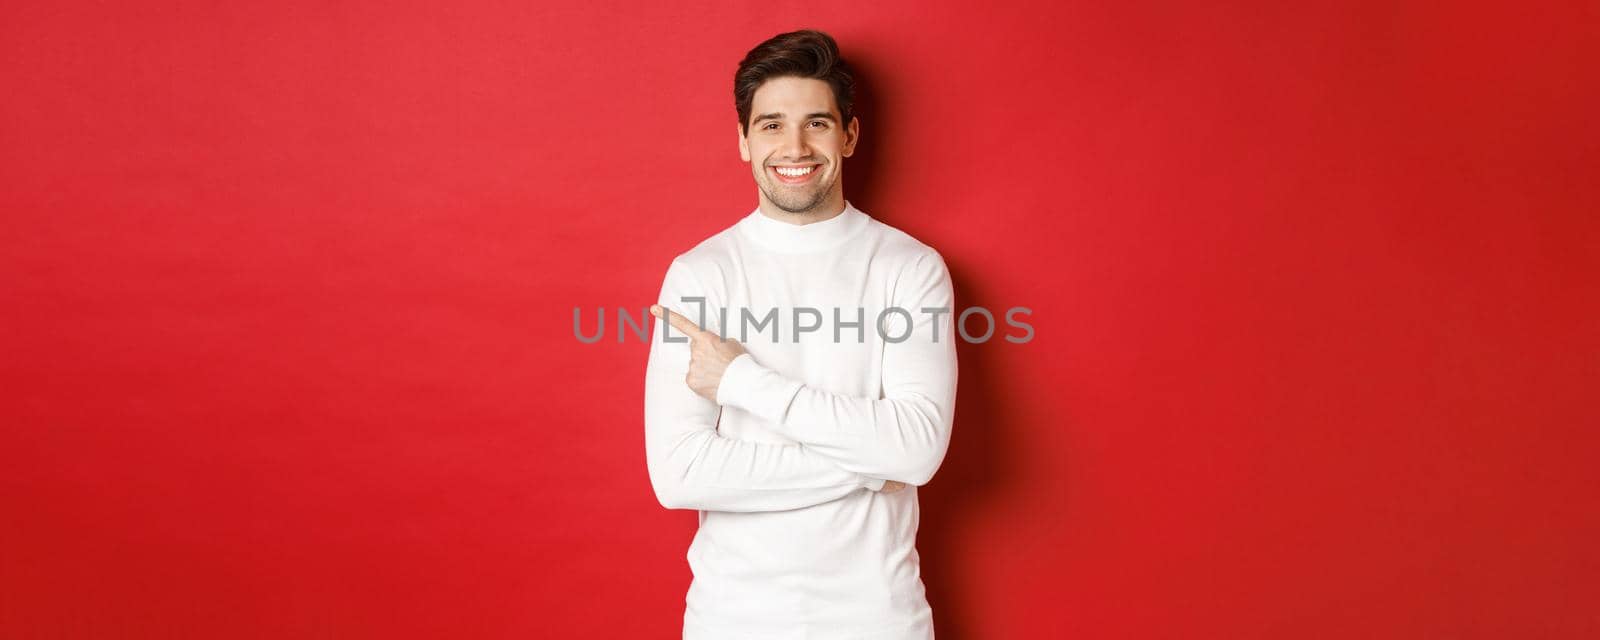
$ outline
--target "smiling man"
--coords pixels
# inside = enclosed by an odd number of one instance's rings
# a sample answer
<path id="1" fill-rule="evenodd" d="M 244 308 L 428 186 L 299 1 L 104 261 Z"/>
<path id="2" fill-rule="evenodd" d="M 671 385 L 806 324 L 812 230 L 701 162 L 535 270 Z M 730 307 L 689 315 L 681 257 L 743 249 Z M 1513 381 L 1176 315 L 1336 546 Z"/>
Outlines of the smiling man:
<path id="1" fill-rule="evenodd" d="M 779 34 L 751 50 L 736 70 L 734 88 L 741 158 L 750 163 L 759 201 L 754 211 L 671 261 L 660 294 L 645 380 L 645 435 L 648 472 L 655 494 L 666 508 L 698 510 L 699 528 L 686 554 L 693 576 L 686 598 L 682 637 L 696 639 L 796 638 L 922 640 L 933 637 L 932 611 L 927 603 L 915 543 L 920 514 L 917 487 L 930 481 L 945 456 L 951 432 L 957 378 L 952 289 L 946 265 L 937 251 L 854 207 L 843 196 L 843 164 L 858 143 L 859 122 L 852 114 L 853 77 L 831 36 L 808 30 Z"/>

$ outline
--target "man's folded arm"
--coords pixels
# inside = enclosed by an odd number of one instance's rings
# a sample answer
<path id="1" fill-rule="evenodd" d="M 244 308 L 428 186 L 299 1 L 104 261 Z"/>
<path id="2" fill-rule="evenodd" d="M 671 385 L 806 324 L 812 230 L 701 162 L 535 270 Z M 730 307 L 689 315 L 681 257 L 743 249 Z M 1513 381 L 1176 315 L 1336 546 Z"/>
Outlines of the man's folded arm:
<path id="1" fill-rule="evenodd" d="M 879 490 L 885 480 L 850 471 L 803 444 L 759 443 L 724 437 L 715 430 L 720 406 L 696 394 L 685 382 L 690 356 L 688 342 L 664 342 L 665 321 L 655 321 L 645 380 L 645 425 L 647 470 L 658 501 L 666 508 L 740 512 L 790 510 L 835 500 L 860 489 Z M 682 304 L 682 295 L 701 295 L 684 267 L 674 260 L 665 280 L 659 303 L 670 308 Z"/>
<path id="2" fill-rule="evenodd" d="M 854 397 L 813 388 L 758 363 L 748 354 L 740 355 L 728 365 L 717 391 L 717 403 L 751 412 L 775 425 L 778 432 L 833 460 L 848 471 L 919 486 L 927 483 L 938 469 L 948 449 L 953 420 L 957 376 L 952 284 L 946 267 L 938 253 L 929 252 L 917 260 L 898 282 L 894 305 L 907 313 L 887 313 L 883 334 L 899 342 L 884 341 L 882 398 Z"/>

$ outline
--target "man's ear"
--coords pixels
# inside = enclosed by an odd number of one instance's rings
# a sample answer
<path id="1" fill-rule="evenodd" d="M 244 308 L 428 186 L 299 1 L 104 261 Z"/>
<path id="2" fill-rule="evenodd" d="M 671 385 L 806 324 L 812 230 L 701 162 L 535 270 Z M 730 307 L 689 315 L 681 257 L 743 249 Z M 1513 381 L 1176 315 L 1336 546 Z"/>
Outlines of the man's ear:
<path id="1" fill-rule="evenodd" d="M 738 142 L 740 154 L 742 161 L 747 162 L 751 161 L 743 125 L 736 122 L 736 127 L 738 135 Z"/>
<path id="2" fill-rule="evenodd" d="M 850 157 L 852 154 L 856 145 L 859 140 L 859 119 L 853 115 L 847 129 L 847 142 L 842 152 L 843 157 Z"/>

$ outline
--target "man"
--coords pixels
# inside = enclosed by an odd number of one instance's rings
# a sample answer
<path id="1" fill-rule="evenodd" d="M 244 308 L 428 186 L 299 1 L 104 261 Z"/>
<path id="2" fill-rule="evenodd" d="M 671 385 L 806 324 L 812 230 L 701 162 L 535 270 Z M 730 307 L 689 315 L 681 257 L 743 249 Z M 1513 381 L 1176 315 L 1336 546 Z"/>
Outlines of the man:
<path id="1" fill-rule="evenodd" d="M 810 30 L 780 34 L 750 50 L 734 77 L 740 153 L 754 175 L 760 205 L 742 219 L 673 260 L 661 290 L 646 374 L 645 423 L 648 472 L 663 507 L 699 510 L 699 528 L 686 555 L 694 576 L 687 594 L 682 637 L 699 639 L 853 638 L 923 640 L 933 637 L 932 613 L 925 597 L 915 540 L 919 518 L 917 487 L 929 481 L 943 460 L 951 433 L 956 377 L 952 287 L 946 266 L 938 252 L 855 208 L 843 198 L 842 171 L 859 138 L 859 121 L 851 115 L 854 81 L 831 36 Z"/>

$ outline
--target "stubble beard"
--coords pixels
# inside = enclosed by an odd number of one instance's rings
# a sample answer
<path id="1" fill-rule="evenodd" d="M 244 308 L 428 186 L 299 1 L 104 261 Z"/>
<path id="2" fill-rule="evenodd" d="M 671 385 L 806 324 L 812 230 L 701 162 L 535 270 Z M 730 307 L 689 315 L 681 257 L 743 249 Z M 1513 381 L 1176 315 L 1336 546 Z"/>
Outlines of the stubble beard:
<path id="1" fill-rule="evenodd" d="M 793 214 L 807 214 L 814 213 L 827 197 L 832 187 L 832 183 L 825 185 L 819 184 L 813 189 L 808 192 L 797 192 L 780 183 L 772 182 L 771 178 L 765 175 L 766 168 L 763 167 L 762 189 L 768 200 L 781 210 Z M 817 170 L 822 170 L 820 165 Z"/>

